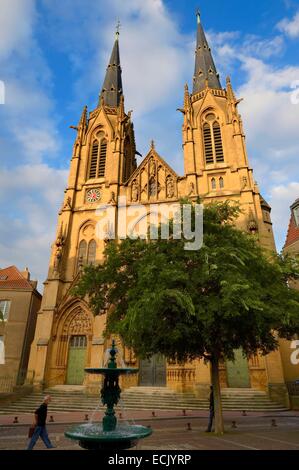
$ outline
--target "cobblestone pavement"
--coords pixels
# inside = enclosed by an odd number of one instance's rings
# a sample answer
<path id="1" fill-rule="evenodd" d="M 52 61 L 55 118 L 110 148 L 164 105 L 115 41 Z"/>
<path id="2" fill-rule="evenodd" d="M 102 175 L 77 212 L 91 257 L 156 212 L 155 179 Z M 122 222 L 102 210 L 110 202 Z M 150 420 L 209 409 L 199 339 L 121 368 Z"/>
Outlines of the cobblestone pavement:
<path id="1" fill-rule="evenodd" d="M 271 415 L 264 415 L 242 416 L 236 413 L 225 414 L 225 425 L 226 431 L 224 436 L 217 436 L 213 433 L 209 434 L 205 433 L 207 422 L 207 415 L 194 413 L 186 417 L 170 416 L 166 414 L 164 418 L 136 419 L 137 423 L 152 427 L 153 435 L 139 442 L 137 450 L 251 450 L 299 450 L 299 413 L 290 412 L 285 414 Z M 25 449 L 27 445 L 28 424 L 18 424 L 12 425 L 1 420 L 0 425 L 0 450 L 12 450 Z M 72 422 L 79 421 L 76 415 L 71 420 L 69 415 L 67 423 L 55 422 L 47 425 L 50 438 L 58 450 L 81 450 L 77 443 L 64 437 L 64 431 L 69 428 Z M 35 449 L 46 450 L 42 442 L 38 441 Z M 231 422 L 235 420 L 235 426 Z"/>

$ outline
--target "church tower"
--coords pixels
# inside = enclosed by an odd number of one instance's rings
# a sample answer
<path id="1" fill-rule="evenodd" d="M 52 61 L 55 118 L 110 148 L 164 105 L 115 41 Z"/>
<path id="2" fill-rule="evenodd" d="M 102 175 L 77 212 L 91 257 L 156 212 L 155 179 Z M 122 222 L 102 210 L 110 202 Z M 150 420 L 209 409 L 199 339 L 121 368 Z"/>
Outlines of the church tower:
<path id="1" fill-rule="evenodd" d="M 270 215 L 271 209 L 261 196 L 257 185 L 254 180 L 252 169 L 249 165 L 245 141 L 245 137 L 242 120 L 238 110 L 238 105 L 242 100 L 235 97 L 230 78 L 226 79 L 226 88 L 222 87 L 203 27 L 199 13 L 197 13 L 197 38 L 195 56 L 195 66 L 192 95 L 189 93 L 188 86 L 185 87 L 184 108 L 180 110 L 184 114 L 183 133 L 183 146 L 186 182 L 186 191 L 200 196 L 206 201 L 231 199 L 239 202 L 244 213 L 240 220 L 242 228 L 258 235 L 262 244 L 272 250 L 275 246 Z"/>
<path id="2" fill-rule="evenodd" d="M 94 319 L 85 302 L 71 296 L 71 289 L 83 265 L 96 263 L 101 260 L 105 241 L 96 238 L 96 212 L 99 204 L 114 204 L 117 200 L 121 188 L 136 168 L 134 130 L 130 112 L 125 113 L 119 46 L 119 31 L 117 34 L 96 109 L 90 112 L 84 107 L 79 124 L 71 127 L 77 132 L 71 160 L 69 177 L 63 204 L 59 213 L 56 239 L 52 247 L 48 276 L 45 285 L 42 306 L 39 313 L 35 337 L 31 350 L 28 378 L 36 387 L 42 388 L 44 385 L 82 383 L 84 379 L 84 366 L 98 365 L 104 349 L 104 341 L 102 336 L 104 321 L 103 317 Z"/>

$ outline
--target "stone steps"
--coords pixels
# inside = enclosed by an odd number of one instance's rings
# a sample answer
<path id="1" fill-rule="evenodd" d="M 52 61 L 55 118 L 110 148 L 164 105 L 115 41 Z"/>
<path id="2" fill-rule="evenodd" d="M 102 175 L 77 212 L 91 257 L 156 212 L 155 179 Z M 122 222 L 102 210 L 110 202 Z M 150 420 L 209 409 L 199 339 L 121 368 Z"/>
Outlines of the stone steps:
<path id="1" fill-rule="evenodd" d="M 209 404 L 208 399 L 198 398 L 190 392 L 185 394 L 175 392 L 166 388 L 148 387 L 133 387 L 124 391 L 122 395 L 121 401 L 117 408 L 118 411 L 134 409 L 135 410 L 208 410 Z M 20 399 L 13 403 L 0 404 L 0 414 L 32 413 L 40 404 L 46 394 L 51 394 L 52 400 L 49 408 L 51 412 L 66 412 L 75 411 L 90 412 L 96 409 L 102 410 L 103 408 L 99 401 L 99 397 L 95 396 L 90 396 L 84 393 L 82 388 L 59 386 L 46 390 L 42 393 L 33 393 Z M 224 410 L 255 411 L 286 411 L 284 407 L 276 403 L 272 402 L 264 392 L 248 389 L 222 389 L 222 402 Z"/>

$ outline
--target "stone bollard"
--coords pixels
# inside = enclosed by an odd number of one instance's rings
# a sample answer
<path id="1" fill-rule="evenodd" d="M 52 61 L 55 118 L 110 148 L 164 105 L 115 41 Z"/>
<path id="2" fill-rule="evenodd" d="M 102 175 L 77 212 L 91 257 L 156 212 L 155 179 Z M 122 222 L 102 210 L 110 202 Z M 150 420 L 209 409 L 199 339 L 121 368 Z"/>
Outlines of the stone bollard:
<path id="1" fill-rule="evenodd" d="M 89 418 L 88 414 L 85 414 L 85 421 L 88 421 L 89 419 Z"/>
<path id="2" fill-rule="evenodd" d="M 119 419 L 122 419 L 122 413 L 119 413 Z"/>
<path id="3" fill-rule="evenodd" d="M 271 427 L 277 427 L 277 424 L 275 419 L 272 419 L 271 423 Z"/>
<path id="4" fill-rule="evenodd" d="M 187 429 L 188 431 L 192 431 L 191 423 L 187 423 Z"/>
<path id="5" fill-rule="evenodd" d="M 236 421 L 232 421 L 232 426 L 230 426 L 234 429 L 238 428 L 237 427 Z"/>
<path id="6" fill-rule="evenodd" d="M 183 416 L 187 416 L 186 410 L 184 409 L 182 410 Z"/>
<path id="7" fill-rule="evenodd" d="M 155 411 L 152 411 L 152 417 L 156 417 Z"/>
<path id="8" fill-rule="evenodd" d="M 247 416 L 247 414 L 245 410 L 243 410 L 242 415 L 243 416 Z"/>
<path id="9" fill-rule="evenodd" d="M 51 414 L 49 422 L 53 423 L 54 421 L 54 419 L 52 415 Z"/>
<path id="10" fill-rule="evenodd" d="M 13 424 L 18 424 L 19 423 L 17 415 L 14 419 Z"/>

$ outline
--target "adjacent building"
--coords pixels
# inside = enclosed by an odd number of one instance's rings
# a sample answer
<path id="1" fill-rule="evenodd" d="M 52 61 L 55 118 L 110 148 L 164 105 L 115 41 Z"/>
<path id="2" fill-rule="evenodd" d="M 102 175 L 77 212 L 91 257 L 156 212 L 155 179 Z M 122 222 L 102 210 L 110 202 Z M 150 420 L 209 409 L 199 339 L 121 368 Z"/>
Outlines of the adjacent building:
<path id="1" fill-rule="evenodd" d="M 23 384 L 26 377 L 28 363 L 31 343 L 33 341 L 37 318 L 37 314 L 40 308 L 42 296 L 37 290 L 37 281 L 30 280 L 30 274 L 27 268 L 21 273 L 14 265 L 0 270 L 0 310 L 2 314 L 2 320 L 0 320 L 0 393 L 12 393 L 15 387 Z"/>
<path id="2" fill-rule="evenodd" d="M 281 341 L 281 352 L 284 358 L 284 372 L 285 380 L 288 386 L 292 405 L 298 409 L 299 409 L 299 335 L 291 342 L 285 341 Z M 283 250 L 284 253 L 299 259 L 299 198 L 290 207 L 291 212 L 289 225 L 285 244 Z M 293 287 L 299 289 L 299 281 L 293 281 Z"/>

